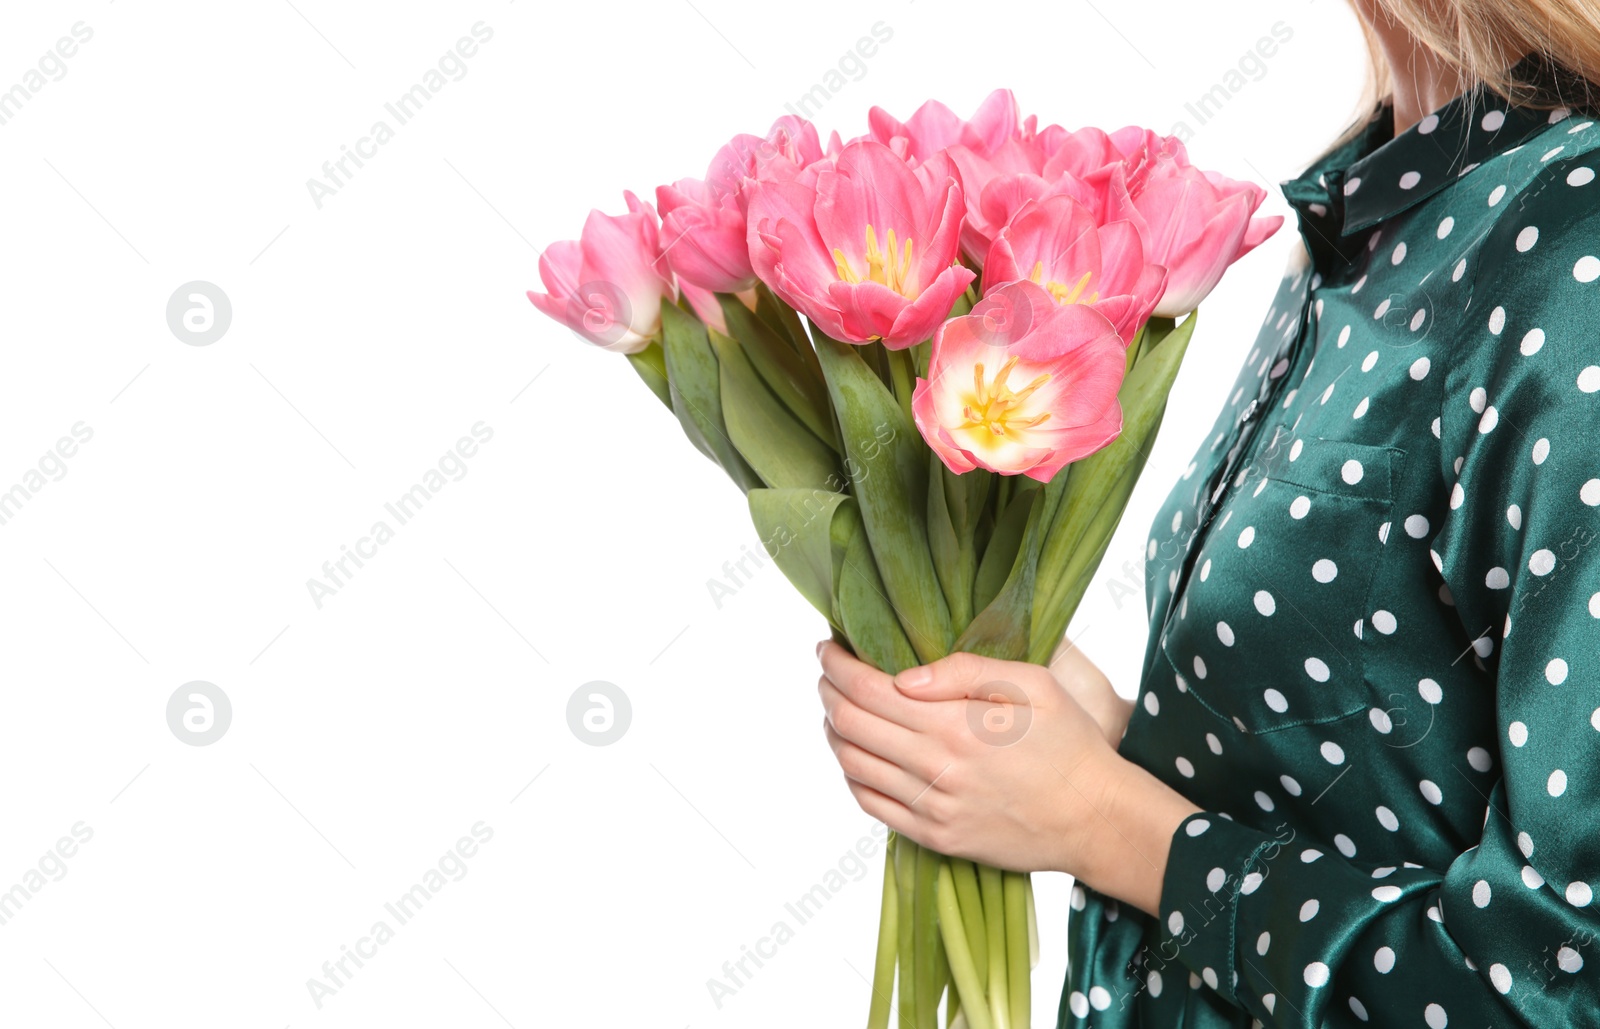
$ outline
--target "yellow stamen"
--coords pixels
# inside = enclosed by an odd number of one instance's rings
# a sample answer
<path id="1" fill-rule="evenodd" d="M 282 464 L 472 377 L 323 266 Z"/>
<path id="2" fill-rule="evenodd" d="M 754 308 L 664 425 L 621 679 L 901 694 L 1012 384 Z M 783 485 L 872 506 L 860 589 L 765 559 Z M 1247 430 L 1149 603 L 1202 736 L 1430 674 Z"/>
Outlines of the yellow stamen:
<path id="1" fill-rule="evenodd" d="M 1061 304 L 1072 304 L 1078 302 L 1091 276 L 1090 272 L 1085 272 L 1075 285 L 1069 286 L 1059 282 L 1051 281 L 1045 285 L 1055 301 Z M 1042 275 L 1042 264 L 1036 266 L 1034 274 L 1034 281 L 1039 282 Z M 1098 296 L 1098 291 L 1094 291 L 1083 303 L 1094 303 Z"/>
<path id="2" fill-rule="evenodd" d="M 1025 401 L 1052 378 L 1050 374 L 1040 374 L 1020 391 L 1015 391 L 1006 384 L 1009 376 L 1020 360 L 1014 356 L 1007 360 L 992 382 L 986 380 L 982 362 L 974 365 L 974 391 L 969 403 L 963 406 L 964 423 L 960 429 L 987 428 L 994 436 L 1020 439 L 1020 430 L 1035 428 L 1050 418 L 1050 411 L 1028 416 L 1022 415 L 1021 408 Z"/>
<path id="3" fill-rule="evenodd" d="M 836 273 L 840 281 L 851 284 L 859 283 L 860 279 L 851 268 L 842 250 L 834 247 L 833 252 L 836 263 Z"/>
<path id="4" fill-rule="evenodd" d="M 886 247 L 880 248 L 875 226 L 868 224 L 865 228 L 865 248 L 862 256 L 868 266 L 864 277 L 854 270 L 844 252 L 836 247 L 832 251 L 836 264 L 836 273 L 841 281 L 851 284 L 858 284 L 864 281 L 877 282 L 905 297 L 914 297 L 918 292 L 913 281 L 913 242 L 911 238 L 899 239 L 895 230 L 891 228 L 887 234 Z"/>

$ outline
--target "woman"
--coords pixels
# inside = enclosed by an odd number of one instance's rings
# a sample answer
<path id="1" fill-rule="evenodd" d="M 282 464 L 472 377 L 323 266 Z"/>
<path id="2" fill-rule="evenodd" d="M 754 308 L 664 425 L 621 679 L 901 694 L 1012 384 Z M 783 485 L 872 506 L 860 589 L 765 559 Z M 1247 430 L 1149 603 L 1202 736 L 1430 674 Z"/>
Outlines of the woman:
<path id="1" fill-rule="evenodd" d="M 1393 89 L 1331 149 L 1282 189 L 1299 216 L 1306 254 L 1291 266 L 1220 417 L 1153 523 L 1146 564 L 1152 630 L 1137 703 L 1124 702 L 1083 653 L 1065 646 L 1050 669 L 960 655 L 889 678 L 828 643 L 819 647 L 827 737 L 863 810 L 933 849 L 1013 869 L 1066 871 L 1076 877 L 1061 1026 L 1543 1026 L 1600 1024 L 1600 970 L 1594 890 L 1600 877 L 1600 546 L 1600 265 L 1600 139 L 1589 82 L 1600 81 L 1600 7 L 1591 0 L 1357 0 L 1378 63 L 1387 62 Z M 1016 744 L 991 747 L 968 730 L 968 699 L 987 703 L 999 681 L 1021 687 L 1031 726 Z"/>

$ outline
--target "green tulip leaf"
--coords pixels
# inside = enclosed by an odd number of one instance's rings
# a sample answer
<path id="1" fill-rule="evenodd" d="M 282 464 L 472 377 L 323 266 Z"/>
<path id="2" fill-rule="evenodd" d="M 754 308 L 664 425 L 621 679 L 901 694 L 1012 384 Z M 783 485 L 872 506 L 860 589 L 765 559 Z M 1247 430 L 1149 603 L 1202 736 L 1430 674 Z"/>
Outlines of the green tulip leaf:
<path id="1" fill-rule="evenodd" d="M 840 506 L 835 520 L 845 541 L 836 588 L 839 622 L 858 656 L 882 671 L 893 674 L 926 661 L 913 646 L 890 598 L 876 564 L 866 528 L 855 505 Z"/>
<path id="2" fill-rule="evenodd" d="M 812 487 L 837 491 L 844 483 L 834 451 L 823 443 L 781 404 L 755 370 L 741 345 L 714 330 L 708 331 L 720 368 L 720 380 L 723 415 L 729 439 L 766 485 L 779 488 Z"/>
<path id="3" fill-rule="evenodd" d="M 851 486 L 888 598 L 916 652 L 926 662 L 946 655 L 954 638 L 949 611 L 933 562 L 927 531 L 927 447 L 895 397 L 851 345 L 818 334 L 818 353 L 840 427 Z"/>
<path id="4" fill-rule="evenodd" d="M 845 494 L 810 488 L 787 488 L 783 489 L 752 489 L 747 495 L 751 516 L 767 554 L 802 595 L 837 629 L 842 629 L 835 608 L 836 584 L 844 550 L 835 543 L 836 522 L 844 528 L 846 546 L 850 524 L 859 525 L 859 519 L 836 517 L 841 509 L 853 507 L 853 500 Z"/>
<path id="5" fill-rule="evenodd" d="M 982 555 L 975 578 L 973 608 L 979 612 L 988 606 L 1000 591 L 1011 574 L 1023 545 L 1037 491 L 1023 487 L 1014 494 L 1004 510 L 998 513 L 992 533 Z"/>
<path id="6" fill-rule="evenodd" d="M 806 364 L 794 347 L 733 295 L 718 294 L 729 336 L 740 342 L 750 363 L 785 407 L 821 440 L 833 448 L 838 449 L 837 434 L 821 374 Z"/>
<path id="7" fill-rule="evenodd" d="M 1033 489 L 1016 493 L 1000 523 L 1009 538 L 1019 517 L 1023 519 L 1019 538 L 1010 563 L 1004 564 L 1004 553 L 996 550 L 992 541 L 979 574 L 979 580 L 1004 579 L 957 641 L 954 649 L 1007 660 L 1022 660 L 1027 657 L 1031 635 L 1037 568 L 1042 536 L 1042 513 L 1046 506 L 1046 490 Z"/>
<path id="8" fill-rule="evenodd" d="M 660 343 L 652 341 L 644 351 L 625 355 L 641 379 L 663 403 L 671 411 L 672 403 L 664 353 Z"/>
<path id="9" fill-rule="evenodd" d="M 765 484 L 739 453 L 727 433 L 723 418 L 719 367 L 704 324 L 675 305 L 663 304 L 662 309 L 664 363 L 669 381 L 673 409 L 690 441 L 723 469 L 740 489 L 746 492 Z"/>

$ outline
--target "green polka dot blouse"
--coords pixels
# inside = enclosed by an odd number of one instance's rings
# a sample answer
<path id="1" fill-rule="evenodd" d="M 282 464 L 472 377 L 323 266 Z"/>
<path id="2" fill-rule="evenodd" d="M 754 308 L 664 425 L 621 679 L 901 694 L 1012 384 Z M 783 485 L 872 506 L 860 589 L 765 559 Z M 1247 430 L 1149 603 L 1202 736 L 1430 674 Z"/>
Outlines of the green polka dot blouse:
<path id="1" fill-rule="evenodd" d="M 1600 880 L 1600 182 L 1600 127 L 1580 109 L 1512 105 L 1486 90 L 1470 90 L 1394 137 L 1392 107 L 1381 104 L 1360 133 L 1281 186 L 1298 217 L 1306 254 L 1291 264 L 1217 421 L 1154 521 L 1145 556 L 1151 630 L 1140 693 L 1120 751 L 1202 807 L 1174 832 L 1157 918 L 1078 885 L 1072 890 L 1069 971 L 1059 1014 L 1060 1027 L 1483 1027 L 1600 1025 L 1600 914 L 1592 901 Z"/>

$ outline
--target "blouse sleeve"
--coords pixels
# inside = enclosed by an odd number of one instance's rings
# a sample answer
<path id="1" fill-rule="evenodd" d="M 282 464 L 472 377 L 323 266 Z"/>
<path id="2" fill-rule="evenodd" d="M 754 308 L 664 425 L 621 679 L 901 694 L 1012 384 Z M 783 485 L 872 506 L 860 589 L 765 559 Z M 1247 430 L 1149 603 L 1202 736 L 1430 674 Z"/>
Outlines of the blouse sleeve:
<path id="1" fill-rule="evenodd" d="M 1468 259 L 1478 265 L 1434 425 L 1442 490 L 1449 490 L 1448 510 L 1429 547 L 1474 653 L 1493 681 L 1499 776 L 1487 796 L 1481 839 L 1444 867 L 1374 867 L 1324 852 L 1312 841 L 1259 831 L 1205 812 L 1188 817 L 1173 836 L 1161 903 L 1163 955 L 1180 961 L 1267 1026 L 1382 1025 L 1444 1027 L 1573 1025 L 1600 1018 L 1600 965 L 1593 888 L 1600 879 L 1600 186 L 1583 158 L 1546 163 Z"/>

